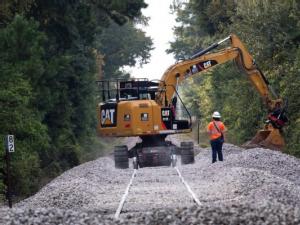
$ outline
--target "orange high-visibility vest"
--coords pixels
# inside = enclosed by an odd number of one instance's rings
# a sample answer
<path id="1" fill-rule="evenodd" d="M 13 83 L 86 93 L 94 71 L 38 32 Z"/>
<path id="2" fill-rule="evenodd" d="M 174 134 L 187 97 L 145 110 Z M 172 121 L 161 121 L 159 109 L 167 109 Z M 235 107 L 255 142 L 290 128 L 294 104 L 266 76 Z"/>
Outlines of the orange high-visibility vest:
<path id="1" fill-rule="evenodd" d="M 224 132 L 225 128 L 225 125 L 220 121 L 212 121 L 208 124 L 207 129 L 207 130 L 210 136 L 210 139 L 213 140 L 218 138 L 221 137 L 221 133 L 218 131 L 214 125 L 214 123 L 215 123 L 217 127 L 218 127 L 221 132 Z"/>

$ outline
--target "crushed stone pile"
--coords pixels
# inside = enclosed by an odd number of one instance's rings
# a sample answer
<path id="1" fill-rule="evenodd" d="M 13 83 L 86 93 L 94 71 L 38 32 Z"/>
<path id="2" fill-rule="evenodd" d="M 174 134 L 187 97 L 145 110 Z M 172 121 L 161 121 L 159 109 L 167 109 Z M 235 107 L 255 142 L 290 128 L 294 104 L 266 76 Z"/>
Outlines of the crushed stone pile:
<path id="1" fill-rule="evenodd" d="M 96 210 L 92 211 L 83 211 L 63 210 L 56 208 L 37 208 L 33 209 L 15 208 L 11 210 L 4 209 L 0 209 L 0 224 L 12 224 L 16 225 L 21 224 L 26 224 L 43 225 L 47 224 L 82 225 L 88 224 L 93 225 L 103 224 L 104 225 L 110 225 L 117 224 L 121 225 L 130 224 L 134 225 L 145 224 L 189 224 L 193 225 L 206 224 L 215 224 L 226 225 L 230 224 L 234 225 L 243 224 L 251 225 L 262 224 L 273 224 L 271 225 L 282 224 L 296 225 L 300 224 L 300 212 L 299 208 L 289 207 L 279 204 L 268 204 L 258 207 L 254 207 L 250 204 L 236 204 L 238 205 L 213 207 L 205 206 L 185 208 L 169 209 L 161 209 L 150 212 L 142 213 L 128 214 L 119 220 L 115 220 L 111 217 L 105 216 L 100 213 Z"/>
<path id="2" fill-rule="evenodd" d="M 256 148 L 246 150 L 230 144 L 224 144 L 224 151 L 225 161 L 211 164 L 211 149 L 197 148 L 196 163 L 188 165 L 180 165 L 180 157 L 178 167 L 187 182 L 200 200 L 202 206 L 196 206 L 173 168 L 168 167 L 143 168 L 138 171 L 124 208 L 120 220 L 114 221 L 113 216 L 133 172 L 132 168 L 124 170 L 114 169 L 113 157 L 104 157 L 81 165 L 66 172 L 48 184 L 33 196 L 18 203 L 11 209 L 0 207 L 0 224 L 138 224 L 290 224 L 300 224 L 300 159 L 278 152 L 266 149 Z"/>

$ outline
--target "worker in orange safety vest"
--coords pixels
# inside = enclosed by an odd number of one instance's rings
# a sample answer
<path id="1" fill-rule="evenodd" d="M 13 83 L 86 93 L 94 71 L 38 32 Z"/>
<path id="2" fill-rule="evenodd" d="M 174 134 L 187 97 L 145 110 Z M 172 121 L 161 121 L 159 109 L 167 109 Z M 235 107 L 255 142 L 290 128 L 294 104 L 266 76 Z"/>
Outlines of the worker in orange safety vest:
<path id="1" fill-rule="evenodd" d="M 217 160 L 217 155 L 219 161 L 223 161 L 223 157 L 222 148 L 224 141 L 224 135 L 223 133 L 227 130 L 225 126 L 221 121 L 221 117 L 220 113 L 216 111 L 216 112 L 213 113 L 212 117 L 212 121 L 208 124 L 207 129 L 207 131 L 210 137 L 210 142 L 212 149 L 212 163 L 215 163 Z"/>

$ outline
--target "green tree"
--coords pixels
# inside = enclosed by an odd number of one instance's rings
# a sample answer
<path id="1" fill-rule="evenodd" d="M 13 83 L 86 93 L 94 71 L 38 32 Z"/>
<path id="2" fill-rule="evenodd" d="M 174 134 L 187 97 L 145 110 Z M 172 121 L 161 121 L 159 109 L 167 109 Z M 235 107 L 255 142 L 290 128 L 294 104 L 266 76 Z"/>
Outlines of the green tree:
<path id="1" fill-rule="evenodd" d="M 134 27 L 134 24 L 130 22 L 122 26 L 115 23 L 111 23 L 110 26 L 103 30 L 97 39 L 99 45 L 98 49 L 104 56 L 105 65 L 104 66 L 104 77 L 112 79 L 110 78 L 120 77 L 125 75 L 129 76 L 129 74 L 123 74 L 125 73 L 119 69 L 125 66 L 134 66 L 137 64 L 141 65 L 147 63 L 150 57 L 150 52 L 153 48 L 152 47 L 152 40 L 148 37 L 146 37 L 145 33 L 141 30 Z"/>
<path id="2" fill-rule="evenodd" d="M 132 64 L 140 60 L 144 62 L 149 56 L 147 51 L 150 47 L 150 39 L 145 37 L 143 33 L 133 27 L 133 23 L 143 20 L 141 9 L 147 6 L 143 0 L 105 1 L 83 0 L 21 0 L 19 1 L 0 1 L 0 42 L 0 58 L 1 83 L 0 98 L 1 110 L 0 114 L 1 124 L 1 135 L 12 133 L 16 135 L 17 148 L 21 154 L 15 155 L 14 161 L 16 168 L 14 175 L 17 183 L 15 194 L 21 196 L 34 192 L 41 183 L 57 175 L 63 171 L 80 163 L 82 159 L 87 160 L 86 156 L 93 157 L 91 146 L 95 145 L 96 109 L 96 92 L 95 88 L 96 72 L 95 50 L 102 44 L 97 40 L 99 36 L 110 24 L 115 23 L 115 28 L 131 36 L 137 42 L 132 49 L 127 46 L 117 49 L 123 54 L 121 63 L 112 69 L 117 72 L 120 67 L 127 64 Z M 117 60 L 110 51 L 106 56 L 106 60 L 111 58 L 108 54 L 112 54 L 111 59 Z M 123 29 L 122 25 L 128 27 Z M 101 147 L 98 151 L 102 151 Z"/>
<path id="3" fill-rule="evenodd" d="M 48 143 L 47 127 L 42 124 L 40 115 L 35 105 L 36 96 L 30 81 L 38 79 L 42 76 L 44 67 L 42 59 L 44 52 L 42 45 L 45 40 L 45 35 L 38 31 L 38 27 L 37 23 L 31 20 L 26 22 L 22 16 L 16 16 L 12 23 L 5 28 L 0 30 L 0 69 L 1 73 L 0 94 L 0 112 L 1 136 L 9 134 L 14 134 L 16 139 L 16 151 L 13 155 L 14 192 L 24 196 L 37 190 L 41 171 L 40 167 L 39 156 L 47 147 Z"/>
<path id="4" fill-rule="evenodd" d="M 299 137 L 298 126 L 299 114 L 297 108 L 299 108 L 299 97 L 294 87 L 299 86 L 298 65 L 297 59 L 299 52 L 299 10 L 300 4 L 293 0 L 282 1 L 278 0 L 257 1 L 249 0 L 241 1 L 223 0 L 213 0 L 201 1 L 191 0 L 182 4 L 174 5 L 174 11 L 177 15 L 177 19 L 180 25 L 175 28 L 176 39 L 171 44 L 170 52 L 174 52 L 177 58 L 187 57 L 206 46 L 231 33 L 237 34 L 254 57 L 257 63 L 278 93 L 283 97 L 289 97 L 289 106 L 288 111 L 292 122 L 286 128 L 287 151 L 299 156 Z M 262 123 L 266 112 L 261 102 L 260 98 L 242 74 L 230 64 L 220 66 L 212 71 L 212 77 L 204 79 L 205 83 L 195 79 L 193 86 L 197 88 L 195 95 L 196 101 L 201 102 L 209 98 L 206 106 L 200 104 L 194 111 L 200 111 L 196 113 L 207 119 L 209 115 L 207 108 L 221 110 L 229 127 L 232 141 L 240 143 L 250 138 Z M 194 99 L 191 95 L 188 95 L 190 99 Z"/>
<path id="5" fill-rule="evenodd" d="M 36 0 L 28 14 L 40 22 L 41 26 L 41 30 L 45 32 L 48 38 L 46 59 L 48 63 L 44 76 L 38 85 L 40 99 L 38 100 L 39 110 L 44 112 L 44 122 L 48 127 L 52 145 L 48 152 L 42 156 L 43 162 L 43 166 L 49 175 L 52 170 L 54 175 L 79 163 L 81 155 L 84 154 L 84 146 L 89 144 L 94 138 L 96 122 L 95 107 L 95 59 L 93 52 L 96 46 L 96 37 L 111 23 L 110 20 L 116 21 L 119 24 L 123 24 L 127 21 L 141 15 L 140 8 L 147 6 L 141 1 L 76 1 L 42 1 Z"/>

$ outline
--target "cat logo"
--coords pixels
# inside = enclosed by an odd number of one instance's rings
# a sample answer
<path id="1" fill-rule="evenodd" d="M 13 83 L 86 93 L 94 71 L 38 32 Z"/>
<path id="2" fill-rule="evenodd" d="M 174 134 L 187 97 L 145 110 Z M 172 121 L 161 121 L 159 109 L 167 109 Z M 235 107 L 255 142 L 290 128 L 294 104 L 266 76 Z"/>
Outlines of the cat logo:
<path id="1" fill-rule="evenodd" d="M 108 126 L 114 125 L 115 123 L 115 109 L 113 108 L 108 108 L 106 109 L 102 109 L 101 112 L 101 125 Z"/>
<path id="2" fill-rule="evenodd" d="M 167 117 L 170 116 L 170 110 L 162 110 L 162 115 L 163 117 Z"/>
<path id="3" fill-rule="evenodd" d="M 207 61 L 203 63 L 203 67 L 206 69 L 212 66 L 212 64 L 210 60 L 208 61 Z"/>

